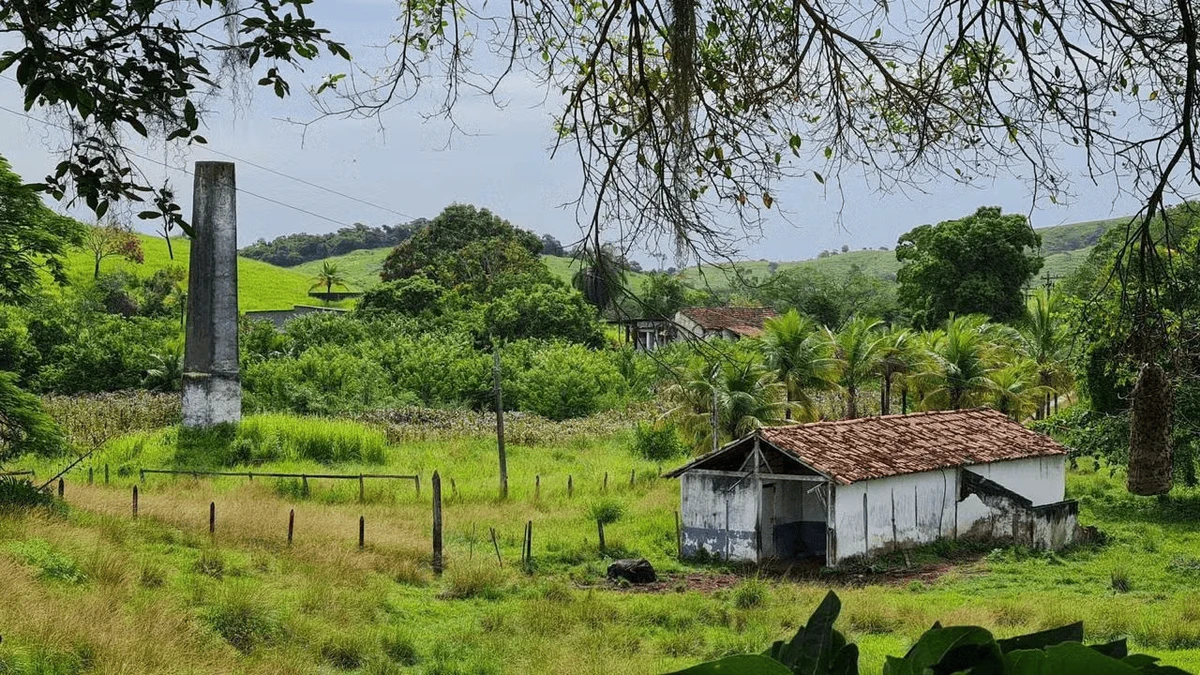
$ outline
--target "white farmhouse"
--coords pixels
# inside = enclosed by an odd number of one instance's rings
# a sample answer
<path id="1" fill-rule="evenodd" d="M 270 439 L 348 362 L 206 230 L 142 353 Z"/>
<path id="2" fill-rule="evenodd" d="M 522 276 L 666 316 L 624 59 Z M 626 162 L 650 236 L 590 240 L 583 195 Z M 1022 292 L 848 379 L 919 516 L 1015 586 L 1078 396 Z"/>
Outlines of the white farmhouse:
<path id="1" fill-rule="evenodd" d="M 979 409 L 908 414 L 763 428 L 666 475 L 681 478 L 683 555 L 705 553 L 722 559 L 761 562 L 773 559 L 816 558 L 831 566 L 852 557 L 928 543 L 938 539 L 987 538 L 1018 542 L 1038 548 L 1056 549 L 1072 542 L 1076 533 L 1077 503 L 1064 500 L 1067 448 L 993 410 Z"/>

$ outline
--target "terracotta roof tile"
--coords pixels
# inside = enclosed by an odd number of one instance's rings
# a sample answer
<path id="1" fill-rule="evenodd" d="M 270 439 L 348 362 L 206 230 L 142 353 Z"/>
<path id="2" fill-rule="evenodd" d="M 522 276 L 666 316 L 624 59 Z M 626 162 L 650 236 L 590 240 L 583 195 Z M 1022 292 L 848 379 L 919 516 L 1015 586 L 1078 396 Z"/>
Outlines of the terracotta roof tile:
<path id="1" fill-rule="evenodd" d="M 763 324 L 766 319 L 778 316 L 774 309 L 759 307 L 719 307 L 713 308 L 695 307 L 679 310 L 686 316 L 707 331 L 730 330 L 742 335 L 761 334 Z M 748 331 L 743 333 L 738 331 Z M 758 331 L 753 333 L 749 331 Z"/>
<path id="2" fill-rule="evenodd" d="M 778 427 L 764 427 L 757 432 L 763 440 L 794 456 L 805 464 L 843 484 L 883 477 L 1006 460 L 1067 454 L 1066 448 L 1048 437 L 1028 429 L 998 411 L 985 409 L 975 409 L 886 416 Z"/>

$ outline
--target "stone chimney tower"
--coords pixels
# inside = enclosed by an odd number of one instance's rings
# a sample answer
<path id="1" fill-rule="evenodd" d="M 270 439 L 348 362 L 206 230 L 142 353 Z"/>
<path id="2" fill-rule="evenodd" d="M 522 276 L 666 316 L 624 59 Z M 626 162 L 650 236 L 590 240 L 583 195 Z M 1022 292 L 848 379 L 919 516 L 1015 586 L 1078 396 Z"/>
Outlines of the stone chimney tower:
<path id="1" fill-rule="evenodd" d="M 194 234 L 190 249 L 182 404 L 182 420 L 185 428 L 203 428 L 225 423 L 237 423 L 241 417 L 241 393 L 238 353 L 237 242 L 235 169 L 233 162 L 197 162 L 195 166 L 192 225 Z"/>

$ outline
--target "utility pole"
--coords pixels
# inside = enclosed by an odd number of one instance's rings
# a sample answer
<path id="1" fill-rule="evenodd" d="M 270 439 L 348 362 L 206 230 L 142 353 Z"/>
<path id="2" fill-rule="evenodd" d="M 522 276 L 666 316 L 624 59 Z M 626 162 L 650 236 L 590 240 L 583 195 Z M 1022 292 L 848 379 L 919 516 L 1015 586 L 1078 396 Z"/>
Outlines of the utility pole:
<path id="1" fill-rule="evenodd" d="M 504 433 L 504 422 L 501 377 L 500 351 L 498 346 L 493 342 L 493 371 L 496 423 L 497 442 L 499 462 L 500 488 L 501 499 L 507 499 L 508 493 L 508 480 Z"/>
<path id="2" fill-rule="evenodd" d="M 719 424 L 718 401 L 718 394 L 716 386 L 714 381 L 712 388 L 711 430 L 712 440 L 712 451 L 715 453 L 719 448 Z"/>

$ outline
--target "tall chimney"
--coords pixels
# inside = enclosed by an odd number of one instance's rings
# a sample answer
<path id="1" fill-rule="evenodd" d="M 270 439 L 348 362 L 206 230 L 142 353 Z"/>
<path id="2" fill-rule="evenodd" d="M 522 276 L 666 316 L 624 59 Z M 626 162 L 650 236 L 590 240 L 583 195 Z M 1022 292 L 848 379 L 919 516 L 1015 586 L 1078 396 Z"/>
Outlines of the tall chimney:
<path id="1" fill-rule="evenodd" d="M 238 327 L 235 166 L 232 162 L 197 162 L 195 166 L 192 225 L 194 233 L 190 251 L 182 405 L 183 427 L 200 428 L 239 421 L 241 416 L 241 392 L 238 356 Z"/>

